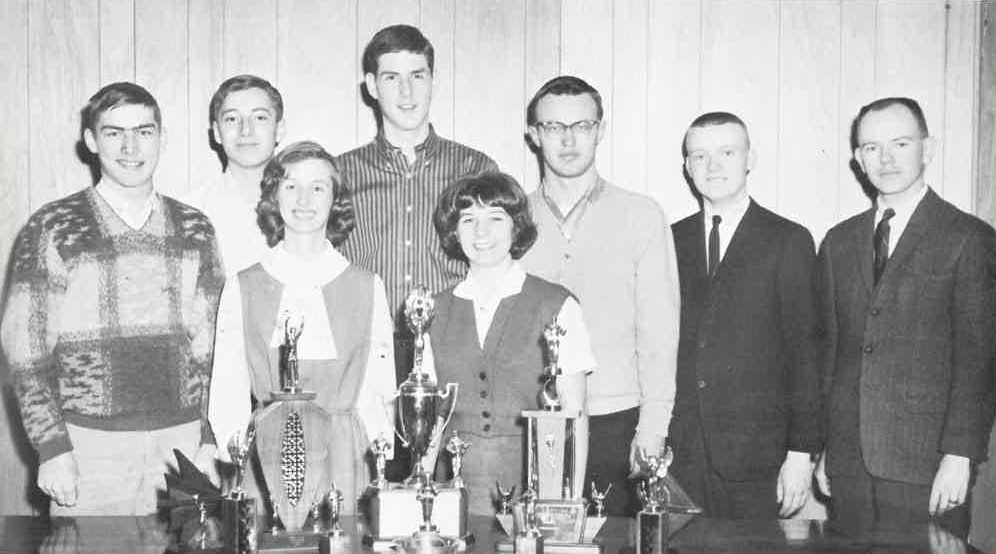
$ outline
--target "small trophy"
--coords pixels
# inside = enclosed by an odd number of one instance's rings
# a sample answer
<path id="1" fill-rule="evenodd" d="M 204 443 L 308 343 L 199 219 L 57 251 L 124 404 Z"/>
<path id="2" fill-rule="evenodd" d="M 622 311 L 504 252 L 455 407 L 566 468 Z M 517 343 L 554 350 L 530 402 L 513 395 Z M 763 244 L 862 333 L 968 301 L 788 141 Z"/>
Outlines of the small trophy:
<path id="1" fill-rule="evenodd" d="M 463 457 L 470 446 L 470 443 L 460 438 L 458 434 L 458 431 L 454 430 L 451 439 L 447 442 L 446 450 L 451 456 L 451 464 L 453 475 L 451 486 L 455 488 L 464 488 L 465 485 L 461 475 Z"/>
<path id="2" fill-rule="evenodd" d="M 303 316 L 296 313 L 286 312 L 282 315 L 285 339 L 284 349 L 286 353 L 283 359 L 284 363 L 280 373 L 281 388 L 283 392 L 292 394 L 300 391 L 300 377 L 298 367 L 297 344 L 303 330 Z"/>
<path id="3" fill-rule="evenodd" d="M 336 538 L 340 538 L 344 536 L 344 532 L 341 521 L 342 515 L 343 493 L 336 488 L 333 482 L 326 497 L 326 501 L 329 507 L 330 518 L 329 529 L 328 533 L 330 537 Z"/>
<path id="4" fill-rule="evenodd" d="M 643 508 L 637 515 L 636 536 L 636 554 L 667 554 L 669 530 L 669 522 L 667 510 L 670 498 L 670 492 L 666 480 L 668 469 L 673 459 L 673 451 L 668 447 L 660 453 L 648 457 L 646 463 L 646 469 L 643 473 L 646 477 L 639 485 L 638 492 Z"/>
<path id="5" fill-rule="evenodd" d="M 590 493 L 592 502 L 593 502 L 596 512 L 595 517 L 604 518 L 605 516 L 605 498 L 611 490 L 612 484 L 610 483 L 606 489 L 601 492 L 597 490 L 594 479 L 591 483 Z"/>
<path id="6" fill-rule="evenodd" d="M 221 499 L 221 512 L 222 530 L 224 543 L 240 554 L 256 550 L 256 499 L 247 497 L 242 486 L 246 468 L 255 438 L 255 429 L 251 423 L 245 434 L 233 435 L 227 446 L 230 458 L 234 466 L 234 473 L 231 491 Z"/>
<path id="7" fill-rule="evenodd" d="M 522 495 L 521 502 L 515 503 L 513 507 L 513 551 L 517 554 L 544 554 L 544 538 L 539 529 L 536 511 L 536 501 L 528 488 Z"/>
<path id="8" fill-rule="evenodd" d="M 435 500 L 439 492 L 430 480 L 426 479 L 420 483 L 416 497 L 421 510 L 421 523 L 418 530 L 408 538 L 396 541 L 395 544 L 400 547 L 403 552 L 415 554 L 438 554 L 455 552 L 459 543 L 457 537 L 450 537 L 440 534 L 437 527 L 432 521 L 432 517 Z"/>
<path id="9" fill-rule="evenodd" d="M 387 480 L 385 475 L 386 467 L 386 458 L 392 447 L 389 441 L 381 434 L 373 442 L 370 448 L 375 458 L 376 476 L 371 486 L 381 489 L 386 489 L 387 485 Z"/>
<path id="10" fill-rule="evenodd" d="M 245 492 L 242 487 L 245 471 L 255 436 L 255 430 L 251 422 L 245 434 L 237 434 L 232 436 L 227 446 L 228 452 L 232 463 L 234 467 L 233 485 L 229 495 L 233 499 L 241 499 L 245 497 Z"/>
<path id="11" fill-rule="evenodd" d="M 552 322 L 546 326 L 543 333 L 547 349 L 547 363 L 544 376 L 544 383 L 539 395 L 540 405 L 546 411 L 559 411 L 563 408 L 557 386 L 557 379 L 561 372 L 559 365 L 559 352 L 560 338 L 566 334 L 565 330 L 557 324 L 556 317 Z"/>
<path id="12" fill-rule="evenodd" d="M 499 504 L 499 509 L 498 514 L 507 515 L 512 515 L 512 498 L 514 497 L 516 486 L 514 485 L 509 489 L 504 489 L 500 482 L 496 481 Z"/>

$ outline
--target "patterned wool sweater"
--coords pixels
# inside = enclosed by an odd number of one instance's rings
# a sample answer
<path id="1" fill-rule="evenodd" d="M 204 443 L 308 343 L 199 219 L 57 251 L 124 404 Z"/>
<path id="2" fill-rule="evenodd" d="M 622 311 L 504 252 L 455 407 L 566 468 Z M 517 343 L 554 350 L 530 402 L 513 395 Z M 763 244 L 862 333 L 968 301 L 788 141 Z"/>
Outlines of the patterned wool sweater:
<path id="1" fill-rule="evenodd" d="M 64 424 L 111 431 L 155 430 L 201 419 L 203 441 L 213 442 L 205 417 L 216 309 L 223 278 L 211 224 L 202 213 L 166 196 L 156 196 L 151 216 L 139 231 L 127 226 L 92 186 L 82 191 L 46 205 L 31 217 L 15 241 L 8 297 L 0 334 L 27 433 L 42 462 L 73 449 Z"/>

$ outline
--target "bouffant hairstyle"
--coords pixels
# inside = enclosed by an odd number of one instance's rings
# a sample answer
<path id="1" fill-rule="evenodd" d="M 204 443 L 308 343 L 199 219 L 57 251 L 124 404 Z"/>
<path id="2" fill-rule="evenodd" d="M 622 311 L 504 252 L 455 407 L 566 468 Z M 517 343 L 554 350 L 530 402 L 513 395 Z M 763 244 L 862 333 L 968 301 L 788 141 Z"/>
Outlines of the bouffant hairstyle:
<path id="1" fill-rule="evenodd" d="M 355 215 L 350 193 L 331 155 L 320 144 L 310 141 L 299 141 L 289 145 L 271 159 L 266 166 L 261 183 L 261 197 L 256 209 L 257 222 L 269 245 L 274 246 L 284 238 L 284 221 L 281 215 L 278 197 L 279 187 L 287 176 L 287 169 L 289 165 L 306 160 L 315 159 L 325 161 L 329 164 L 333 188 L 333 198 L 326 226 L 326 236 L 333 246 L 338 246 L 343 243 L 355 226 Z"/>
<path id="2" fill-rule="evenodd" d="M 457 229 L 461 211 L 476 205 L 501 208 L 511 217 L 513 224 L 512 234 L 513 238 L 510 252 L 513 259 L 519 259 L 535 242 L 537 235 L 537 228 L 532 218 L 527 196 L 515 179 L 509 175 L 497 172 L 488 172 L 460 179 L 448 186 L 440 196 L 434 213 L 433 222 L 444 252 L 453 259 L 467 261 L 457 234 Z"/>

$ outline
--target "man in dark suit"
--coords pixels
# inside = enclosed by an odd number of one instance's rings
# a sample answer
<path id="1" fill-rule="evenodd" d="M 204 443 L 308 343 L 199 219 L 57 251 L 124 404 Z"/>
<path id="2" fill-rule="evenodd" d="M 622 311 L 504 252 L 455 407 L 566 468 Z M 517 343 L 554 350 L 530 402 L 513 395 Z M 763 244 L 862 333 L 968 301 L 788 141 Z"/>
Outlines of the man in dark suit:
<path id="1" fill-rule="evenodd" d="M 817 477 L 821 487 L 832 493 L 837 519 L 859 525 L 902 525 L 937 515 L 955 533 L 965 537 L 969 526 L 968 490 L 973 463 L 985 459 L 994 413 L 993 361 L 996 314 L 996 236 L 990 226 L 941 199 L 924 183 L 924 170 L 935 150 L 920 106 L 909 98 L 884 98 L 862 107 L 853 125 L 854 159 L 877 193 L 876 205 L 829 230 L 819 254 L 819 284 L 828 337 L 824 381 L 828 423 L 826 450 Z"/>
<path id="2" fill-rule="evenodd" d="M 703 210 L 673 225 L 681 287 L 681 326 L 678 361 L 676 405 L 669 435 L 675 452 L 674 474 L 709 517 L 756 518 L 787 517 L 802 507 L 811 492 L 812 456 L 821 450 L 819 395 L 819 320 L 815 281 L 815 245 L 807 229 L 756 204 L 746 192 L 747 177 L 756 160 L 745 125 L 736 115 L 715 111 L 696 118 L 686 133 L 684 142 L 685 170 L 701 198 Z"/>

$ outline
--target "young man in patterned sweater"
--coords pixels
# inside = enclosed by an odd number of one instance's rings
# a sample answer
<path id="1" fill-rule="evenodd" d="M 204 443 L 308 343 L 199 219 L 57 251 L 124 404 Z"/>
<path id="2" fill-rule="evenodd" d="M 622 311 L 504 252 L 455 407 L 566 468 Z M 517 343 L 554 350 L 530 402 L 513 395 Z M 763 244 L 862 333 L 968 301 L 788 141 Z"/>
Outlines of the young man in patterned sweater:
<path id="1" fill-rule="evenodd" d="M 145 514 L 155 512 L 157 493 L 175 447 L 206 469 L 215 451 L 205 415 L 216 305 L 223 279 L 211 224 L 201 212 L 153 191 L 153 179 L 163 138 L 160 108 L 149 92 L 133 83 L 113 83 L 96 92 L 83 111 L 83 140 L 101 166 L 100 183 L 42 207 L 30 218 L 15 242 L 9 294 L 0 332 L 27 434 L 39 457 L 38 486 L 52 498 L 52 515 Z"/>

